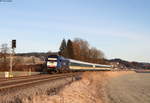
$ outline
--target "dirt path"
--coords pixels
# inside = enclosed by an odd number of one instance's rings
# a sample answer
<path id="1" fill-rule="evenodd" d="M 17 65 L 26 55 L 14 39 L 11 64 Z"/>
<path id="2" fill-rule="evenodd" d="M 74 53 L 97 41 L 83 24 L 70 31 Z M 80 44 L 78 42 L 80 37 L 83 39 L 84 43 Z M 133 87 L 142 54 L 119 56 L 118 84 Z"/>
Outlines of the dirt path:
<path id="1" fill-rule="evenodd" d="M 107 101 L 107 103 L 150 103 L 150 73 L 135 73 L 133 74 L 128 74 L 116 77 L 114 77 L 110 79 L 109 80 L 107 85 L 105 89 L 106 90 L 107 98 L 108 96 Z"/>

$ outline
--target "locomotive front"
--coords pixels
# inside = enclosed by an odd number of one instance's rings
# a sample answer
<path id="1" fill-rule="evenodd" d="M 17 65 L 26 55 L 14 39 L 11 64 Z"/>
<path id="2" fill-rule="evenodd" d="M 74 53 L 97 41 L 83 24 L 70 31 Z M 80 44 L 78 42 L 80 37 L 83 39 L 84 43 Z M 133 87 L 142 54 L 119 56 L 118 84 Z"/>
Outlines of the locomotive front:
<path id="1" fill-rule="evenodd" d="M 69 60 L 62 57 L 63 56 L 54 55 L 50 55 L 52 56 L 48 56 L 47 61 L 47 71 L 50 73 L 55 72 L 59 73 L 68 72 L 69 70 Z"/>
<path id="2" fill-rule="evenodd" d="M 53 56 L 48 56 L 47 61 L 47 70 L 48 72 L 52 72 L 52 71 L 56 72 L 58 67 L 58 56 L 52 55 Z"/>

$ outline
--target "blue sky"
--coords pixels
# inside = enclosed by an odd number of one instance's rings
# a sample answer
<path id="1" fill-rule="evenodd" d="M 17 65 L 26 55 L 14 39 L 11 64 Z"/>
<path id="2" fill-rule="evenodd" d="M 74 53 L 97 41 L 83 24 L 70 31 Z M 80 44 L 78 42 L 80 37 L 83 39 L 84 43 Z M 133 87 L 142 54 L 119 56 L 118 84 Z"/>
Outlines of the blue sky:
<path id="1" fill-rule="evenodd" d="M 72 39 L 78 37 L 87 40 L 93 46 L 103 51 L 108 59 L 116 58 L 120 58 L 131 61 L 135 61 L 150 62 L 150 28 L 150 5 L 150 0 L 12 0 L 12 2 L 0 2 L 0 44 L 5 43 L 10 44 L 11 39 L 17 39 L 17 45 L 16 52 L 32 52 L 36 51 L 40 52 L 53 51 L 57 51 L 59 47 L 60 43 L 63 38 Z"/>

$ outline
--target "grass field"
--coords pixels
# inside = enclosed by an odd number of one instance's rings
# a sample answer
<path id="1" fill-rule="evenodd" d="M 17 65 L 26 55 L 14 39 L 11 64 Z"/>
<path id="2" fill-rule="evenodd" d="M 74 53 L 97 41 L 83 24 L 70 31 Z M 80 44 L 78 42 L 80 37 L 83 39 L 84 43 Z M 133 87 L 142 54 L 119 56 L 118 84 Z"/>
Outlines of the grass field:
<path id="1" fill-rule="evenodd" d="M 133 74 L 129 74 L 125 75 L 115 78 L 113 78 L 109 79 L 109 80 L 108 84 L 106 88 L 107 92 L 107 103 L 150 103 L 150 73 L 135 73 Z"/>

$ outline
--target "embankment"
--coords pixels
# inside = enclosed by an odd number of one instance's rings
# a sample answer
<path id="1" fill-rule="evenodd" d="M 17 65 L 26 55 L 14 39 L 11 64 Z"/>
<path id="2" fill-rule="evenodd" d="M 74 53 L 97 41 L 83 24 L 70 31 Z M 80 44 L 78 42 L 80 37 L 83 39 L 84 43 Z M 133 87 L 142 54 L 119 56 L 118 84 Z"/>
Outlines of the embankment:
<path id="1" fill-rule="evenodd" d="M 115 78 L 123 75 L 135 73 L 132 71 L 116 71 L 114 72 L 110 71 L 108 72 L 85 72 L 83 75 L 81 80 L 77 81 L 74 82 L 64 87 L 57 95 L 51 96 L 41 95 L 32 97 L 32 100 L 27 100 L 23 103 L 106 103 L 107 101 L 107 97 L 105 88 L 104 87 L 109 84 L 107 84 L 107 80 L 111 78 Z"/>

